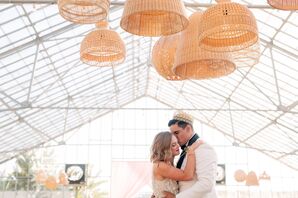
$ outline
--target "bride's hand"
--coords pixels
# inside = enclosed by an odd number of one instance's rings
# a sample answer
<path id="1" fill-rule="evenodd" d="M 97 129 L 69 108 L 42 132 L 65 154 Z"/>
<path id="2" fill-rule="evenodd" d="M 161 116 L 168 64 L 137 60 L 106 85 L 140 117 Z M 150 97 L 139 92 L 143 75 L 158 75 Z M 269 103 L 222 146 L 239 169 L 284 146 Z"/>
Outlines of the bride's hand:
<path id="1" fill-rule="evenodd" d="M 194 150 L 200 146 L 200 145 L 204 143 L 202 140 L 199 140 L 195 142 L 190 146 L 189 145 L 188 152 L 186 153 L 190 154 L 194 154 Z"/>
<path id="2" fill-rule="evenodd" d="M 163 192 L 165 196 L 165 198 L 175 198 L 175 195 L 169 192 L 165 191 Z"/>

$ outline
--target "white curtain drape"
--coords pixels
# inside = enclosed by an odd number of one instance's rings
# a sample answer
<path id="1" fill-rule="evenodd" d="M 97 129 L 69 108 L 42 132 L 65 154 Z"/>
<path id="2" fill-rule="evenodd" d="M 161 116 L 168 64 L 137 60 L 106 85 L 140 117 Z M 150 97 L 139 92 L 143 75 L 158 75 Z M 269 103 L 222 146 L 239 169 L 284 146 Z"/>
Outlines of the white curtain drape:
<path id="1" fill-rule="evenodd" d="M 131 198 L 135 196 L 141 188 L 148 184 L 151 185 L 152 167 L 151 163 L 149 162 L 132 162 L 128 161 L 124 162 L 119 162 L 115 161 L 117 162 L 112 162 L 112 167 L 111 190 L 111 198 Z"/>

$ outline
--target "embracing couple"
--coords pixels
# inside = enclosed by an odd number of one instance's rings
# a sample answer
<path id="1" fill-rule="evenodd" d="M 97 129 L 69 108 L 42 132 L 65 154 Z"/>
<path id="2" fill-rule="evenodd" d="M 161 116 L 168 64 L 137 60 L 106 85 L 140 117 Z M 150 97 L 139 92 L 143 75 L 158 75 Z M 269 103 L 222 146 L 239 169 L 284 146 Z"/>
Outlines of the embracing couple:
<path id="1" fill-rule="evenodd" d="M 151 161 L 153 164 L 153 193 L 152 197 L 159 198 L 217 198 L 215 187 L 215 181 L 217 165 L 217 158 L 214 149 L 208 144 L 199 139 L 199 136 L 194 132 L 193 125 L 193 120 L 192 116 L 184 112 L 177 112 L 168 124 L 171 132 L 161 132 L 156 135 L 152 144 L 151 151 Z M 176 165 L 174 165 L 174 157 L 180 155 L 180 156 Z M 179 146 L 181 147 L 182 151 L 180 154 Z"/>

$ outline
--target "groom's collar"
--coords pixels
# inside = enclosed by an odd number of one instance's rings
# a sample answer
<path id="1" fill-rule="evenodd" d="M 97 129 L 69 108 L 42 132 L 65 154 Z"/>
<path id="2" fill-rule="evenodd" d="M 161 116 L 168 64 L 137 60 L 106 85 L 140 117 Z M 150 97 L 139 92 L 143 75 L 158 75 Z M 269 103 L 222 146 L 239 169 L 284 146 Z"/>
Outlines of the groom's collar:
<path id="1" fill-rule="evenodd" d="M 186 144 L 182 145 L 181 148 L 183 151 L 187 146 L 191 146 L 199 137 L 196 133 L 194 134 L 193 135 Z"/>

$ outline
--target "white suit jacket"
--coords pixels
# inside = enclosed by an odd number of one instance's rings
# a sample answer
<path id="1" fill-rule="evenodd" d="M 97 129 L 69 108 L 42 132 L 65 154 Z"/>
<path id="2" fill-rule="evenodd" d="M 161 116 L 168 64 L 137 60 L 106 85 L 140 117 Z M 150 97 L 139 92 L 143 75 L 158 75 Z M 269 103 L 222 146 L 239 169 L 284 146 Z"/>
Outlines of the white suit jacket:
<path id="1" fill-rule="evenodd" d="M 217 160 L 217 156 L 213 148 L 209 144 L 205 143 L 198 147 L 195 151 L 196 161 L 195 174 L 193 180 L 189 181 L 179 181 L 179 192 L 176 196 L 176 198 L 217 198 L 215 187 L 216 180 Z M 184 169 L 186 164 L 187 157 L 183 160 L 182 169 Z"/>

